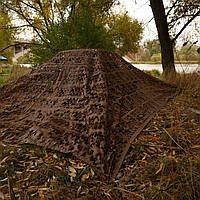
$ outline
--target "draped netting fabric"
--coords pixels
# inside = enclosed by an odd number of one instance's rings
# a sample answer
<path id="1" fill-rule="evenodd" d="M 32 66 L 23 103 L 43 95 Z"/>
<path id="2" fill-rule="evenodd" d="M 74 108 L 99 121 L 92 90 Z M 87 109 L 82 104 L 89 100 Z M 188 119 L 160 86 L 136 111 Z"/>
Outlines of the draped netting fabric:
<path id="1" fill-rule="evenodd" d="M 70 50 L 61 52 L 46 63 L 34 69 L 29 73 L 15 81 L 8 84 L 0 88 L 0 141 L 15 143 L 28 143 L 42 146 L 51 149 L 66 153 L 70 153 L 92 166 L 101 177 L 110 177 L 115 178 L 118 172 L 131 143 L 158 110 L 171 98 L 176 94 L 177 88 L 171 85 L 165 83 L 141 71 L 134 67 L 117 54 L 103 50 L 91 49 L 79 49 L 77 50 Z"/>

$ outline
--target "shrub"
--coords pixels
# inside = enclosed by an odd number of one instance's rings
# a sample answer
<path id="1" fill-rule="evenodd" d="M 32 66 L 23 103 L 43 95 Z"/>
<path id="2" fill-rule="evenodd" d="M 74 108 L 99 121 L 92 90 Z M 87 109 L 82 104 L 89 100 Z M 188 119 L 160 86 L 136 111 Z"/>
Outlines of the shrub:
<path id="1" fill-rule="evenodd" d="M 160 78 L 161 76 L 161 72 L 158 70 L 154 69 L 150 71 L 148 70 L 144 70 L 144 72 L 157 78 Z"/>

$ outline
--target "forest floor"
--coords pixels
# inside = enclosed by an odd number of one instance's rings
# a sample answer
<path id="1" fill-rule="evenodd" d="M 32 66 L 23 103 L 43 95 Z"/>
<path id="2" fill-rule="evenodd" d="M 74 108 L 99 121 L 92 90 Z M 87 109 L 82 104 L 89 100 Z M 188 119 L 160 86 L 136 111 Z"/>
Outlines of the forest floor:
<path id="1" fill-rule="evenodd" d="M 34 145 L 24 145 L 1 143 L 0 146 L 0 199 L 19 199 L 23 200 L 40 199 L 44 200 L 49 199 L 61 200 L 59 199 L 96 200 L 132 200 L 152 200 L 200 200 L 200 114 L 197 113 L 200 108 L 200 74 L 198 73 L 180 75 L 172 82 L 182 88 L 182 92 L 161 109 L 139 135 L 129 149 L 118 176 L 114 182 L 102 182 L 92 169 L 92 168 L 70 155 L 45 149 Z"/>

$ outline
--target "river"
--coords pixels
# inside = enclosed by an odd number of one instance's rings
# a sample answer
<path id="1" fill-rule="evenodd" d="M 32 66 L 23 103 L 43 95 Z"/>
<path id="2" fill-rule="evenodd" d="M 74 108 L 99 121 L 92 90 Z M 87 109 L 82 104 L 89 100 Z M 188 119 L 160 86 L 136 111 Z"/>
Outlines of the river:
<path id="1" fill-rule="evenodd" d="M 197 71 L 200 71 L 200 64 L 175 64 L 176 71 L 182 73 L 182 72 L 189 73 Z M 162 65 L 160 64 L 133 64 L 133 66 L 141 70 L 151 70 L 155 69 L 161 72 L 163 71 L 162 69 Z"/>
<path id="2" fill-rule="evenodd" d="M 176 71 L 179 72 L 192 73 L 190 72 L 200 71 L 200 64 L 175 64 Z M 161 72 L 163 71 L 162 69 L 162 65 L 160 64 L 133 64 L 133 66 L 141 70 L 151 70 L 155 69 Z M 21 64 L 21 66 L 27 67 L 31 67 L 31 64 Z M 130 63 L 130 61 L 124 57 L 123 56 L 124 60 L 125 60 Z"/>

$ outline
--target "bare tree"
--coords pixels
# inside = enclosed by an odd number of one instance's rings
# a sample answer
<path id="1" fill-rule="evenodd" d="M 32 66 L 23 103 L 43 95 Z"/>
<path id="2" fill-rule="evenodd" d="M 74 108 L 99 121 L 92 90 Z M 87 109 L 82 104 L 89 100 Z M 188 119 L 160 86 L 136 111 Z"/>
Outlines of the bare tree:
<path id="1" fill-rule="evenodd" d="M 165 76 L 167 76 L 170 72 L 170 74 L 175 72 L 174 58 L 173 49 L 173 45 L 169 35 L 168 27 L 167 18 L 162 0 L 150 0 L 150 3 L 154 17 L 157 29 L 161 47 L 162 64 L 164 75 Z"/>
<path id="2" fill-rule="evenodd" d="M 163 68 L 164 76 L 169 76 L 167 75 L 175 74 L 174 56 L 173 51 L 173 46 L 175 42 L 177 39 L 188 26 L 196 17 L 200 15 L 200 12 L 198 4 L 196 0 L 176 0 L 169 9 L 167 13 L 165 11 L 163 0 L 150 0 L 150 4 L 153 14 L 157 29 L 161 47 L 162 63 Z M 186 22 L 176 35 L 172 38 L 170 38 L 169 31 L 169 23 L 171 27 L 176 26 L 178 20 L 184 19 L 183 18 L 187 20 Z M 167 17 L 173 10 L 173 16 L 171 22 L 167 23 Z"/>

